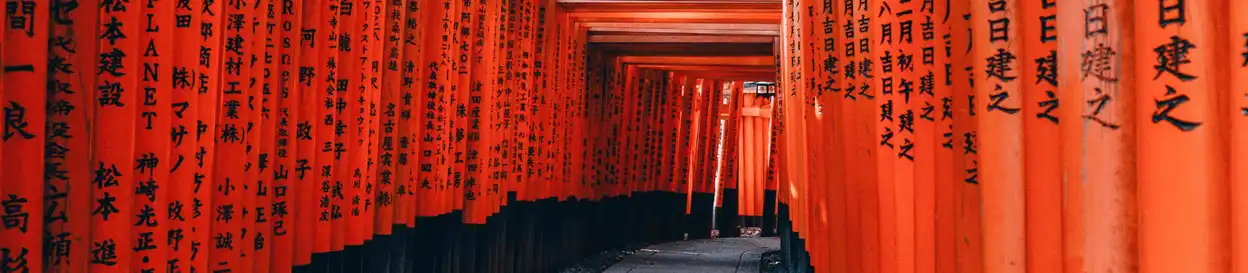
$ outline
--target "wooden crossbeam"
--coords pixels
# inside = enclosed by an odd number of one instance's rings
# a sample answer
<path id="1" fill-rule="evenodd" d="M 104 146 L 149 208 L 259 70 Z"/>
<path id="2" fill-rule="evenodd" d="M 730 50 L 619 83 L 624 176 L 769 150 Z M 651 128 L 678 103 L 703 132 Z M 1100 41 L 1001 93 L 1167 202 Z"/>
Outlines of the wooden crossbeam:
<path id="1" fill-rule="evenodd" d="M 724 12 L 720 11 L 714 12 L 684 11 L 644 11 L 640 12 L 579 12 L 569 13 L 569 17 L 581 22 L 632 22 L 669 23 L 766 23 L 775 24 L 779 22 L 782 17 L 780 12 Z"/>
<path id="2" fill-rule="evenodd" d="M 689 56 L 622 56 L 619 61 L 628 64 L 654 64 L 677 65 L 710 65 L 733 66 L 747 66 L 774 67 L 774 57 L 770 56 L 743 56 L 721 57 Z"/>
<path id="3" fill-rule="evenodd" d="M 654 69 L 672 71 L 723 71 L 746 72 L 774 72 L 776 68 L 768 66 L 735 66 L 713 65 L 679 65 L 657 64 L 637 64 L 637 68 Z"/>
<path id="4" fill-rule="evenodd" d="M 775 38 L 771 36 L 719 36 L 697 35 L 594 35 L 589 37 L 589 43 L 771 43 Z"/>
<path id="5" fill-rule="evenodd" d="M 580 25 L 588 27 L 592 30 L 596 28 L 629 28 L 652 29 L 680 29 L 703 30 L 739 30 L 762 31 L 774 31 L 778 32 L 782 29 L 779 24 L 761 24 L 739 23 L 655 23 L 633 22 L 585 22 Z"/>
<path id="6" fill-rule="evenodd" d="M 658 33 L 667 34 L 702 35 L 739 35 L 762 36 L 779 36 L 781 32 L 770 30 L 732 30 L 710 29 L 677 29 L 655 28 L 591 28 L 588 30 L 593 34 L 609 34 L 618 35 Z"/>

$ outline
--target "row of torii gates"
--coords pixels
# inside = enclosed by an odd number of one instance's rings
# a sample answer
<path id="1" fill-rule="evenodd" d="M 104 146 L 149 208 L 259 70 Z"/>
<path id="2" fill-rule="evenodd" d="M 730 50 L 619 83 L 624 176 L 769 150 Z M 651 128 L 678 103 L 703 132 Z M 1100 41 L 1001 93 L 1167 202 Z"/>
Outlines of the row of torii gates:
<path id="1" fill-rule="evenodd" d="M 559 270 L 586 255 L 630 244 L 710 237 L 716 225 L 732 237 L 746 220 L 774 231 L 776 211 L 770 124 L 775 72 L 771 53 L 746 59 L 753 71 L 717 71 L 714 57 L 629 57 L 602 50 L 578 11 L 608 8 L 545 0 L 471 1 L 405 0 L 181 0 L 175 1 L 15 0 L 7 2 L 2 39 L 4 128 L 0 174 L 0 262 L 0 272 L 544 272 Z M 685 71 L 659 69 L 680 60 Z M 711 223 L 712 208 L 719 213 L 718 223 Z"/>
<path id="2" fill-rule="evenodd" d="M 1 43 L 0 104 L 4 113 L 0 164 L 0 272 L 551 272 L 595 252 L 633 244 L 737 235 L 745 225 L 782 237 L 784 267 L 794 272 L 1248 272 L 1248 94 L 1248 33 L 1247 2 L 1228 0 L 671 0 L 137 0 L 6 0 Z"/>

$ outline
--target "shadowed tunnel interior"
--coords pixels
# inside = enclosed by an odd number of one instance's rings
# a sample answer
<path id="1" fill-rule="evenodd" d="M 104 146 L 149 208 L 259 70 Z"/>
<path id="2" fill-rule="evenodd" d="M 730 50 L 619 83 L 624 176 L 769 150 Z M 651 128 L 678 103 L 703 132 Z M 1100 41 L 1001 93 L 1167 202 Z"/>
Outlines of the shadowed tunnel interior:
<path id="1" fill-rule="evenodd" d="M 0 272 L 555 272 L 602 251 L 686 240 L 759 235 L 779 237 L 783 270 L 798 272 L 1248 272 L 1248 99 L 1247 1 L 1227 0 L 323 0 L 6 0 L 0 39 L 0 104 L 3 108 L 0 180 Z"/>

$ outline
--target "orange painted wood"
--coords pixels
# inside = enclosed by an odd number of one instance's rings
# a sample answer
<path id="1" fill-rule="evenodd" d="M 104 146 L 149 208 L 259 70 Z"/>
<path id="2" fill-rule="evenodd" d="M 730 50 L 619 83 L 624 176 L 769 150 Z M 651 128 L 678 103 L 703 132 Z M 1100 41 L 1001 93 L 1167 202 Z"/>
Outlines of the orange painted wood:
<path id="1" fill-rule="evenodd" d="M 820 46 L 812 48 L 812 56 L 805 63 L 809 68 L 810 77 L 814 78 L 817 83 L 809 94 L 813 105 L 811 112 L 818 120 L 818 128 L 813 138 L 809 139 L 812 149 L 811 162 L 822 162 L 813 164 L 809 167 L 818 174 L 812 175 L 811 183 L 818 185 L 821 189 L 814 192 L 820 195 L 818 222 L 822 228 L 814 233 L 825 238 L 818 243 L 823 249 L 822 267 L 835 272 L 846 271 L 848 266 L 846 225 L 845 174 L 843 162 L 845 153 L 840 144 L 844 139 L 838 134 L 844 130 L 839 122 L 839 110 L 842 106 L 843 97 L 835 91 L 843 88 L 836 78 L 842 75 L 833 72 L 841 68 L 839 62 L 828 63 L 827 59 L 840 58 L 841 50 L 836 50 L 837 23 L 829 25 L 820 24 L 805 31 L 816 41 L 824 41 Z M 832 6 L 826 6 L 811 0 L 816 12 L 808 19 L 816 22 L 839 21 L 838 15 Z M 827 43 L 828 39 L 832 39 L 832 46 Z M 816 175 L 823 178 L 814 179 Z"/>
<path id="2" fill-rule="evenodd" d="M 169 136 L 171 131 L 172 92 L 167 87 L 172 85 L 172 77 L 173 43 L 173 3 L 163 2 L 143 6 L 141 13 L 144 19 L 143 32 L 139 36 L 140 46 L 144 49 L 140 59 L 142 75 L 134 95 L 143 94 L 138 100 L 135 120 L 134 183 L 135 187 L 132 213 L 135 217 L 131 231 L 131 239 L 134 245 L 131 263 L 138 271 L 163 269 L 166 265 L 162 262 L 171 248 L 165 244 L 171 217 L 168 213 L 169 201 L 170 171 L 177 160 L 170 155 L 171 140 Z"/>
<path id="3" fill-rule="evenodd" d="M 418 95 L 424 103 L 417 104 L 415 113 L 419 118 L 418 126 L 420 129 L 419 162 L 415 176 L 419 179 L 417 186 L 418 217 L 429 217 L 441 214 L 443 208 L 441 195 L 444 184 L 441 173 L 445 170 L 437 163 L 441 160 L 440 140 L 444 137 L 439 120 L 440 114 L 437 110 L 442 101 L 441 93 L 447 92 L 446 79 L 451 76 L 449 64 L 442 55 L 451 53 L 445 51 L 440 38 L 445 35 L 449 35 L 450 29 L 444 29 L 441 20 L 447 19 L 448 10 L 434 1 L 428 1 L 421 7 L 423 22 L 421 26 L 426 34 L 422 48 L 425 61 L 419 65 L 425 80 Z"/>
<path id="4" fill-rule="evenodd" d="M 284 229 L 284 218 L 277 202 L 285 198 L 286 185 L 278 186 L 280 170 L 276 169 L 278 162 L 278 130 L 282 128 L 279 122 L 279 115 L 283 84 L 280 74 L 279 48 L 281 37 L 281 11 L 277 1 L 268 1 L 256 9 L 257 19 L 264 27 L 255 30 L 258 37 L 252 41 L 258 61 L 255 68 L 252 72 L 256 80 L 255 88 L 260 92 L 252 98 L 258 120 L 252 134 L 259 137 L 256 160 L 252 166 L 257 172 L 253 208 L 255 215 L 254 237 L 252 241 L 255 248 L 253 270 L 262 271 L 285 271 L 289 266 L 284 266 L 277 270 L 272 270 L 276 257 L 283 254 L 276 252 L 278 238 L 290 235 Z M 283 221 L 280 232 L 275 226 L 279 220 Z"/>
<path id="5" fill-rule="evenodd" d="M 318 238 L 322 233 L 323 228 L 319 219 L 322 211 L 319 202 L 322 196 L 321 187 L 321 169 L 317 159 L 319 154 L 321 124 L 323 119 L 319 109 L 323 103 L 324 81 L 320 80 L 323 75 L 317 72 L 321 67 L 321 51 L 320 46 L 328 42 L 319 40 L 315 32 L 310 35 L 304 35 L 305 30 L 319 29 L 319 24 L 323 11 L 320 7 L 320 0 L 303 0 L 299 15 L 303 20 L 296 32 L 298 52 L 296 89 L 303 92 L 292 92 L 297 109 L 294 114 L 295 118 L 295 163 L 292 167 L 292 178 L 297 179 L 296 185 L 304 185 L 295 188 L 298 211 L 294 213 L 296 225 L 292 265 L 309 265 Z"/>
<path id="6" fill-rule="evenodd" d="M 1230 240 L 1230 272 L 1248 272 L 1248 202 L 1248 171 L 1236 166 L 1245 166 L 1245 158 L 1244 153 L 1248 148 L 1244 143 L 1248 136 L 1248 105 L 1244 104 L 1247 97 L 1237 92 L 1226 92 L 1229 107 L 1230 119 L 1229 139 L 1230 159 L 1229 163 L 1230 173 L 1228 181 L 1230 185 L 1230 227 L 1231 231 Z M 1243 17 L 1231 15 L 1229 19 L 1231 33 L 1228 39 L 1230 52 L 1239 52 L 1227 58 L 1230 62 L 1230 90 L 1242 90 L 1248 82 L 1243 79 L 1246 64 L 1244 60 L 1248 55 L 1244 55 L 1246 42 L 1244 34 L 1248 32 L 1248 22 Z M 1245 3 L 1229 1 L 1228 11 L 1239 10 L 1246 8 Z"/>
<path id="7" fill-rule="evenodd" d="M 336 117 L 332 126 L 335 139 L 332 145 L 332 172 L 330 196 L 331 202 L 330 217 L 333 231 L 330 243 L 330 250 L 336 252 L 344 250 L 346 246 L 353 245 L 359 226 L 358 216 L 360 201 L 358 194 L 362 188 L 356 170 L 360 167 L 359 160 L 366 155 L 357 145 L 361 139 L 360 128 L 363 123 L 362 116 L 362 101 L 357 99 L 363 95 L 361 61 L 363 54 L 362 34 L 360 30 L 366 9 L 361 1 L 350 1 L 350 7 L 341 4 L 336 8 L 337 20 L 334 32 L 338 36 L 330 41 L 336 52 L 333 97 L 335 107 L 327 109 Z"/>
<path id="8" fill-rule="evenodd" d="M 1134 116 L 1138 126 L 1137 166 L 1139 226 L 1140 272 L 1196 271 L 1201 272 L 1219 272 L 1229 270 L 1229 213 L 1226 149 L 1224 102 L 1219 93 L 1228 88 L 1226 63 L 1219 61 L 1230 57 L 1223 47 L 1226 1 L 1179 2 L 1162 1 L 1157 4 L 1142 4 L 1134 7 L 1135 49 L 1136 95 Z M 1181 186 L 1171 181 L 1185 181 Z M 1173 234 L 1193 234 L 1178 237 Z"/>
<path id="9" fill-rule="evenodd" d="M 679 22 L 702 23 L 715 23 L 724 22 L 757 24 L 768 23 L 773 23 L 779 20 L 776 13 L 760 12 L 745 13 L 735 12 L 702 12 L 680 11 L 658 11 L 636 12 L 619 12 L 603 11 L 601 12 L 580 12 L 570 13 L 572 19 L 588 22 L 625 22 L 648 23 L 675 23 Z"/>
<path id="10" fill-rule="evenodd" d="M 427 85 L 425 78 L 426 67 L 424 49 L 426 30 L 425 21 L 421 20 L 425 14 L 424 3 L 417 0 L 407 0 L 405 4 L 402 43 L 401 82 L 400 121 L 397 127 L 399 137 L 398 144 L 403 151 L 397 158 L 398 168 L 395 177 L 396 183 L 404 183 L 406 194 L 401 200 L 405 202 L 402 207 L 396 208 L 396 223 L 406 224 L 409 229 L 415 227 L 415 218 L 426 215 L 428 192 L 423 186 L 423 177 L 419 175 L 424 141 L 423 126 L 423 116 L 425 104 L 423 88 L 419 88 Z M 400 214 L 403 209 L 407 210 Z"/>
<path id="11" fill-rule="evenodd" d="M 243 245 L 239 247 L 239 262 L 236 266 L 241 269 L 256 268 L 259 249 L 255 247 L 256 240 L 266 235 L 256 230 L 262 224 L 257 221 L 263 216 L 257 213 L 258 203 L 265 199 L 260 193 L 267 193 L 267 184 L 260 180 L 259 158 L 264 149 L 263 132 L 264 123 L 262 118 L 263 104 L 263 69 L 263 43 L 266 36 L 263 28 L 255 27 L 248 27 L 241 31 L 243 38 L 234 42 L 241 42 L 245 51 L 243 59 L 250 60 L 254 58 L 256 62 L 243 62 L 242 77 L 245 102 L 241 104 L 245 109 L 239 112 L 245 121 L 243 129 L 243 144 L 245 153 L 243 167 L 244 172 L 237 209 L 248 211 L 240 216 L 239 231 L 237 238 Z M 247 21 L 259 23 L 264 12 L 259 5 L 253 4 L 249 7 L 245 7 Z M 231 41 L 227 37 L 227 46 Z M 263 215 L 266 220 L 267 215 Z"/>
<path id="12" fill-rule="evenodd" d="M 98 258 L 92 256 L 89 271 L 107 271 L 128 272 L 136 268 L 131 263 L 133 244 L 130 233 L 134 223 L 132 215 L 134 188 L 132 177 L 137 176 L 134 166 L 134 136 L 137 127 L 136 120 L 140 101 L 138 81 L 141 74 L 139 59 L 140 42 L 136 34 L 141 30 L 138 24 L 115 24 L 108 28 L 110 22 L 139 22 L 141 9 L 133 2 L 122 9 L 111 7 L 101 9 L 98 25 L 104 37 L 110 28 L 129 35 L 123 38 L 110 34 L 99 42 L 97 54 L 108 54 L 109 61 L 120 66 L 103 68 L 96 72 L 96 99 L 91 110 L 96 113 L 96 121 L 91 132 L 92 146 L 94 151 L 91 163 L 94 185 L 91 199 L 94 203 L 90 224 L 93 228 L 90 236 L 92 250 L 111 249 L 115 251 L 116 257 L 102 256 Z M 10 42 L 6 31 L 6 42 Z M 123 57 L 117 52 L 125 52 Z"/>
<path id="13" fill-rule="evenodd" d="M 214 243 L 209 245 L 210 268 L 214 270 L 240 270 L 251 267 L 248 259 L 243 259 L 248 251 L 247 239 L 253 230 L 249 229 L 248 218 L 241 213 L 248 205 L 245 200 L 253 187 L 247 177 L 248 168 L 247 146 L 250 139 L 250 125 L 252 121 L 250 78 L 250 66 L 244 60 L 250 58 L 250 41 L 252 37 L 250 29 L 237 23 L 238 18 L 245 20 L 251 16 L 253 9 L 239 2 L 225 4 L 221 14 L 223 18 L 220 31 L 223 36 L 221 47 L 222 57 L 218 63 L 221 75 L 219 98 L 212 104 L 218 109 L 215 117 L 218 121 L 217 128 L 211 135 L 216 141 L 216 155 L 220 160 L 215 163 L 211 212 L 212 222 L 210 235 Z M 235 18 L 235 24 L 231 25 L 228 18 Z"/>
<path id="14" fill-rule="evenodd" d="M 63 12 L 59 15 L 72 20 L 54 20 L 49 23 L 49 45 L 64 44 L 63 46 L 48 46 L 48 58 L 62 62 L 62 68 L 50 67 L 47 94 L 47 123 L 44 134 L 46 140 L 45 149 L 43 222 L 48 240 L 44 241 L 43 268 L 45 272 L 83 272 L 88 270 L 90 263 L 74 261 L 89 261 L 92 210 L 96 207 L 94 202 L 71 201 L 76 200 L 92 200 L 93 179 L 90 126 L 94 116 L 92 104 L 94 94 L 97 41 L 98 1 L 78 1 L 79 9 Z M 58 11 L 67 5 L 67 1 L 50 1 L 49 5 Z M 190 174 L 193 169 L 188 160 L 187 168 L 183 169 L 182 174 Z M 190 151 L 194 145 L 191 139 L 191 144 L 182 146 L 182 151 Z M 58 41 L 74 41 L 74 43 L 58 43 Z M 36 258 L 28 253 L 27 259 Z M 190 96 L 194 93 L 184 93 Z"/>
<path id="15" fill-rule="evenodd" d="M 953 51 L 956 50 L 953 45 L 955 37 L 962 37 L 967 33 L 952 30 L 952 22 L 958 14 L 954 14 L 949 0 L 939 0 L 934 2 L 935 10 L 930 16 L 933 26 L 933 35 L 935 39 L 932 44 L 935 52 L 931 72 L 935 75 L 933 95 L 931 102 L 935 109 L 932 116 L 935 120 L 932 129 L 932 145 L 936 145 L 933 157 L 933 219 L 933 262 L 932 272 L 945 273 L 955 272 L 955 260 L 958 241 L 955 231 L 955 214 L 957 210 L 955 190 L 960 184 L 961 179 L 956 179 L 962 173 L 955 168 L 955 155 L 960 153 L 960 146 L 954 133 L 954 124 L 958 122 L 953 117 L 953 101 L 960 98 L 954 97 L 953 90 L 955 78 L 953 74 L 962 72 L 954 68 Z"/>
<path id="16" fill-rule="evenodd" d="M 451 77 L 451 86 L 447 95 L 448 100 L 447 127 L 450 131 L 448 135 L 450 143 L 446 154 L 449 158 L 448 175 L 448 204 L 452 211 L 464 211 L 465 195 L 464 181 L 467 176 L 465 163 L 467 162 L 467 144 L 468 103 L 467 99 L 470 95 L 471 75 L 471 62 L 475 55 L 471 47 L 471 40 L 476 30 L 471 26 L 472 2 L 466 2 L 454 1 L 454 12 L 450 13 L 452 25 L 455 29 L 452 41 L 453 59 L 452 63 L 454 73 Z M 462 17 L 464 13 L 471 14 L 466 18 Z"/>
<path id="17" fill-rule="evenodd" d="M 402 166 L 406 164 L 409 156 L 407 150 L 411 139 L 400 130 L 410 119 L 410 105 L 406 105 L 403 89 L 410 88 L 411 84 L 407 84 L 401 79 L 405 76 L 404 55 L 413 53 L 404 51 L 404 26 L 407 15 L 405 8 L 406 3 L 400 0 L 387 2 L 382 18 L 378 19 L 379 27 L 385 30 L 383 39 L 377 43 L 382 46 L 380 64 L 381 68 L 378 113 L 380 122 L 377 132 L 380 138 L 377 144 L 379 151 L 377 164 L 374 226 L 373 233 L 380 235 L 391 235 L 395 224 L 406 224 L 406 202 L 408 187 L 406 171 Z"/>
<path id="18" fill-rule="evenodd" d="M 880 91 L 875 99 L 876 105 L 872 111 L 876 128 L 872 137 L 876 140 L 875 149 L 878 155 L 874 158 L 876 163 L 876 176 L 868 181 L 874 181 L 874 191 L 878 205 L 880 261 L 879 259 L 880 272 L 888 273 L 899 272 L 898 229 L 897 187 L 896 183 L 898 174 L 895 156 L 897 147 L 901 142 L 896 129 L 895 121 L 898 108 L 894 106 L 891 114 L 885 112 L 887 105 L 897 105 L 900 97 L 897 93 L 896 79 L 890 82 L 884 81 L 888 76 L 883 64 L 876 64 L 870 72 L 860 72 L 859 76 L 867 79 Z M 887 14 L 883 6 L 884 2 L 868 4 L 868 15 L 877 14 L 874 21 L 882 23 L 878 26 L 870 26 L 869 37 L 871 42 L 870 53 L 862 62 L 881 60 L 885 54 L 897 54 L 895 44 L 886 44 L 883 39 L 882 25 L 896 23 L 893 14 Z M 897 1 L 887 1 L 889 5 L 897 4 Z"/>
<path id="19" fill-rule="evenodd" d="M 971 28 L 972 8 L 968 2 L 949 2 L 951 16 L 949 34 L 953 37 L 951 43 L 952 91 L 954 154 L 954 169 L 953 173 L 955 181 L 954 197 L 955 209 L 954 215 L 955 251 L 954 272 L 983 272 L 981 210 L 979 182 L 978 134 L 976 114 L 984 112 L 973 107 L 976 103 L 974 88 L 976 71 L 974 67 L 975 59 Z"/>
<path id="20" fill-rule="evenodd" d="M 271 252 L 270 271 L 283 273 L 290 272 L 296 260 L 298 234 L 309 231 L 299 225 L 299 215 L 306 214 L 300 202 L 305 183 L 298 177 L 299 173 L 296 169 L 299 158 L 297 142 L 301 142 L 299 132 L 300 119 L 308 119 L 300 115 L 298 106 L 302 97 L 311 95 L 300 91 L 304 89 L 300 77 L 300 60 L 305 48 L 301 44 L 300 32 L 303 27 L 303 9 L 299 8 L 302 0 L 276 1 L 273 21 L 275 25 L 272 41 L 277 52 L 273 61 L 276 65 L 272 70 L 271 100 L 276 101 L 277 107 L 270 110 L 270 120 L 276 123 L 275 127 L 274 151 L 269 156 L 272 166 L 272 184 L 271 227 L 272 239 L 269 247 Z"/>
<path id="21" fill-rule="evenodd" d="M 1021 35 L 1023 60 L 1034 60 L 1020 67 L 1023 130 L 1025 135 L 1023 139 L 1023 148 L 1025 205 L 1026 269 L 1032 272 L 1061 272 L 1062 242 L 1062 193 L 1060 156 L 1061 146 L 1059 130 L 1058 61 L 1057 2 L 1041 0 L 1037 1 L 1022 1 L 1017 4 L 1021 11 L 1019 35 Z"/>
<path id="22" fill-rule="evenodd" d="M 1061 109 L 1062 159 L 1066 175 L 1064 200 L 1064 264 L 1067 271 L 1080 270 L 1104 271 L 1109 270 L 1135 270 L 1138 266 L 1137 236 L 1136 165 L 1136 121 L 1128 117 L 1134 114 L 1135 86 L 1134 59 L 1125 56 L 1133 51 L 1134 38 L 1131 3 L 1127 1 L 1083 1 L 1072 4 L 1058 3 L 1059 41 L 1071 41 L 1072 46 L 1059 47 L 1059 61 L 1065 56 L 1076 56 L 1060 63 L 1061 100 L 1079 103 L 1071 107 Z M 1066 14 L 1086 12 L 1090 14 L 1088 18 L 1078 17 L 1068 20 Z"/>
<path id="23" fill-rule="evenodd" d="M 717 166 L 718 159 L 717 154 L 718 150 L 719 124 L 719 120 L 717 106 L 721 104 L 722 94 L 721 86 L 722 82 L 714 80 L 704 80 L 701 88 L 706 100 L 706 105 L 703 110 L 705 124 L 703 149 L 701 151 L 703 157 L 701 169 L 702 173 L 700 181 L 702 182 L 702 193 L 716 193 L 716 180 L 715 173 Z M 717 205 L 719 201 L 714 201 Z"/>
<path id="24" fill-rule="evenodd" d="M 383 74 L 382 69 L 383 57 L 384 25 L 385 21 L 383 17 L 389 15 L 388 8 L 389 2 L 382 0 L 374 0 L 367 14 L 368 20 L 366 32 L 368 50 L 364 51 L 368 61 L 363 62 L 366 72 L 366 94 L 365 99 L 369 101 L 366 112 L 367 138 L 363 145 L 367 147 L 369 158 L 364 160 L 364 191 L 362 195 L 363 209 L 361 219 L 365 224 L 362 232 L 365 243 L 373 239 L 376 226 L 375 218 L 379 211 L 377 196 L 381 186 L 379 182 L 378 172 L 381 146 L 380 138 L 382 107 L 381 95 Z M 391 213 L 389 210 L 383 213 Z"/>
<path id="25" fill-rule="evenodd" d="M 1023 133 L 1024 114 L 1020 111 L 1024 104 L 1020 65 L 1027 64 L 1022 48 L 1022 33 L 1017 25 L 1001 26 L 1001 20 L 1021 21 L 1021 1 L 1006 0 L 990 5 L 988 1 L 974 1 L 970 7 L 973 15 L 971 25 L 974 30 L 972 41 L 978 46 L 974 50 L 976 74 L 975 105 L 981 127 L 978 133 L 982 190 L 984 269 L 989 272 L 1023 272 L 1026 266 L 1025 201 L 1023 154 L 1024 150 Z M 995 30 L 991 29 L 994 21 L 998 22 Z"/>
<path id="26" fill-rule="evenodd" d="M 916 204 L 919 189 L 924 186 L 919 180 L 918 167 L 923 158 L 914 159 L 922 147 L 917 140 L 921 138 L 922 128 L 917 128 L 924 122 L 921 118 L 922 111 L 920 102 L 927 100 L 922 93 L 921 83 L 922 69 L 915 69 L 922 64 L 920 46 L 915 45 L 915 21 L 921 11 L 917 8 L 919 2 L 903 3 L 899 1 L 891 4 L 898 5 L 895 10 L 881 9 L 886 19 L 891 12 L 894 33 L 884 34 L 882 28 L 881 45 L 892 48 L 891 57 L 887 51 L 884 57 L 892 60 L 881 59 L 879 64 L 884 71 L 880 75 L 886 82 L 880 88 L 889 88 L 890 83 L 886 83 L 891 77 L 893 93 L 892 104 L 894 104 L 891 114 L 897 116 L 893 127 L 894 135 L 892 141 L 895 147 L 891 154 L 884 154 L 894 160 L 894 196 L 895 200 L 897 272 L 914 272 L 916 266 L 917 234 L 916 223 L 921 219 L 915 219 L 919 209 Z M 888 72 L 888 62 L 892 62 L 893 73 Z"/>
<path id="27" fill-rule="evenodd" d="M 5 120 L 0 138 L 0 162 L 4 163 L 0 169 L 0 202 L 4 208 L 4 227 L 0 232 L 0 258 L 9 262 L 0 265 L 17 272 L 43 272 L 44 258 L 43 235 L 45 231 L 45 191 L 42 184 L 44 171 L 48 113 L 45 107 L 48 103 L 48 93 L 39 91 L 46 86 L 49 73 L 49 50 L 46 46 L 49 35 L 49 21 L 43 19 L 49 14 L 50 0 L 6 3 L 7 18 L 3 42 L 3 57 L 0 61 L 4 63 L 3 93 L 0 97 Z"/>
<path id="28" fill-rule="evenodd" d="M 270 134 L 272 122 L 266 120 L 263 112 L 267 109 L 271 109 L 265 95 L 268 91 L 268 80 L 265 76 L 268 65 L 264 58 L 266 52 L 267 28 L 251 27 L 246 31 L 250 36 L 244 42 L 249 46 L 247 59 L 253 59 L 257 61 L 248 63 L 246 91 L 247 99 L 246 103 L 248 120 L 245 141 L 246 148 L 245 183 L 242 208 L 248 211 L 244 218 L 243 226 L 246 236 L 239 238 L 250 244 L 242 245 L 244 263 L 239 266 L 243 268 L 268 268 L 270 259 L 267 243 L 272 240 L 269 223 L 270 217 L 268 208 L 271 204 L 270 195 L 273 176 L 268 172 L 268 163 L 261 164 L 261 157 L 266 159 L 273 141 Z M 249 20 L 258 24 L 267 26 L 269 21 L 266 10 L 268 5 L 253 5 L 250 10 Z"/>
<path id="29" fill-rule="evenodd" d="M 469 21 L 476 34 L 468 37 L 471 49 L 475 57 L 471 58 L 472 69 L 471 73 L 472 81 L 468 89 L 469 96 L 466 103 L 468 123 L 466 127 L 467 136 L 466 169 L 466 178 L 464 188 L 464 222 L 472 224 L 484 224 L 488 215 L 492 212 L 488 199 L 490 180 L 486 158 L 493 141 L 492 132 L 485 129 L 492 128 L 492 114 L 486 111 L 494 101 L 493 94 L 488 93 L 493 87 L 495 69 L 488 64 L 494 61 L 495 52 L 485 46 L 495 44 L 495 35 L 492 27 L 487 27 L 486 18 L 498 18 L 498 8 L 494 5 L 487 4 L 480 7 L 472 8 L 473 18 Z"/>
<path id="30" fill-rule="evenodd" d="M 740 191 L 739 185 L 742 177 L 736 172 L 739 168 L 741 146 L 742 142 L 739 139 L 739 134 L 741 130 L 741 108 L 743 104 L 744 97 L 742 85 L 743 81 L 732 81 L 728 91 L 732 94 L 731 102 L 724 108 L 722 113 L 726 115 L 726 119 L 723 144 L 724 148 L 723 155 L 725 157 L 721 166 L 721 187 L 725 189 L 734 189 Z M 739 196 L 735 196 L 738 198 L 738 207 L 741 204 Z"/>
<path id="31" fill-rule="evenodd" d="M 11 246 L 8 244 L 6 244 L 2 247 L 9 252 L 14 252 L 20 254 L 23 246 L 17 245 L 17 243 L 10 243 L 15 246 Z M 3 51 L 4 47 L 7 34 L 5 35 L 0 35 L 0 51 Z M 0 100 L 3 100 L 6 93 L 2 83 L 0 83 Z M 0 163 L 4 162 L 3 161 L 3 156 L 4 145 L 0 144 Z M 7 58 L 6 54 L 0 54 L 0 62 L 3 62 Z M 5 173 L 4 168 L 0 168 L 0 177 Z M 1 16 L 0 15 L 0 19 L 8 19 L 8 14 Z M 4 77 L 3 76 L 4 73 L 0 73 L 0 81 L 2 81 Z M 15 251 L 9 249 L 17 249 Z M 8 255 L 7 252 L 3 254 Z M 26 242 L 22 242 L 23 245 Z"/>
<path id="32" fill-rule="evenodd" d="M 333 243 L 335 235 L 341 230 L 341 225 L 335 225 L 335 208 L 338 208 L 337 214 L 341 215 L 341 202 L 334 192 L 336 185 L 341 193 L 341 185 L 335 181 L 335 173 L 340 170 L 334 164 L 341 157 L 335 153 L 337 141 L 336 125 L 338 120 L 337 109 L 337 100 L 340 58 L 337 41 L 338 37 L 337 29 L 343 20 L 337 9 L 329 9 L 333 5 L 313 6 L 320 8 L 318 12 L 315 36 L 317 53 L 318 58 L 315 65 L 318 76 L 313 76 L 313 81 L 320 81 L 319 88 L 311 89 L 316 98 L 308 105 L 314 107 L 316 119 L 308 119 L 315 128 L 316 142 L 312 144 L 316 152 L 315 161 L 312 166 L 311 172 L 314 177 L 314 189 L 319 190 L 314 195 L 314 204 L 318 207 L 315 212 L 316 226 L 316 233 L 314 237 L 313 253 L 327 253 L 334 250 Z"/>
<path id="33" fill-rule="evenodd" d="M 939 134 L 936 121 L 939 117 L 940 98 L 935 95 L 939 72 L 935 61 L 937 37 L 935 31 L 937 18 L 935 2 L 912 2 L 909 7 L 915 11 L 914 15 L 902 15 L 900 25 L 903 32 L 908 24 L 910 35 L 902 35 L 902 40 L 907 40 L 914 44 L 906 51 L 911 57 L 910 64 L 914 69 L 910 78 L 915 90 L 909 108 L 915 131 L 913 137 L 914 179 L 914 260 L 916 272 L 934 272 L 936 255 L 935 248 L 936 194 L 935 189 L 936 167 L 939 161 L 936 156 L 936 151 L 941 148 L 935 138 Z"/>
<path id="34" fill-rule="evenodd" d="M 856 65 L 862 56 L 857 48 L 859 38 L 867 34 L 860 34 L 855 14 L 861 14 L 856 3 L 845 5 L 835 5 L 833 11 L 836 21 L 832 29 L 834 40 L 832 46 L 834 51 L 828 59 L 835 58 L 832 64 L 824 64 L 830 75 L 840 85 L 830 85 L 823 88 L 833 90 L 831 96 L 837 96 L 834 101 L 839 102 L 839 106 L 834 102 L 833 107 L 824 110 L 827 115 L 832 115 L 840 129 L 838 131 L 840 150 L 844 153 L 841 163 L 844 169 L 841 177 L 833 177 L 844 182 L 844 194 L 846 262 L 845 268 L 847 272 L 867 272 L 868 243 L 875 245 L 876 241 L 867 241 L 867 233 L 862 228 L 865 224 L 864 184 L 860 177 L 864 174 L 862 158 L 856 156 L 868 146 L 861 146 L 873 142 L 874 137 L 865 135 L 861 120 L 857 119 L 860 106 L 871 101 L 859 94 L 860 85 L 870 85 L 863 82 L 857 75 Z M 769 123 L 776 123 L 776 118 L 781 114 L 778 107 L 770 107 L 773 114 Z M 773 171 L 769 170 L 767 189 L 771 189 L 774 178 Z M 768 170 L 774 167 L 777 163 L 773 158 L 769 164 Z M 773 146 L 769 151 L 777 154 L 781 150 Z M 860 90 L 865 93 L 870 90 Z M 772 157 L 779 156 L 773 153 Z"/>

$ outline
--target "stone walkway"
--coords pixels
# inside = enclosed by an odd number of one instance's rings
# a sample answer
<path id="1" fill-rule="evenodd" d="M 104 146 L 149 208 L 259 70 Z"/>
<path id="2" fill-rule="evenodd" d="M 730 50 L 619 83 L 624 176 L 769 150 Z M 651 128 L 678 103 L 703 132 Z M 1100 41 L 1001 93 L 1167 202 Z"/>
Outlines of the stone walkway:
<path id="1" fill-rule="evenodd" d="M 618 263 L 607 269 L 604 273 L 694 272 L 701 273 L 716 273 L 759 272 L 761 254 L 770 251 L 779 250 L 780 243 L 777 237 L 767 238 L 727 238 L 672 242 L 654 245 L 638 250 L 636 254 L 626 257 Z"/>

